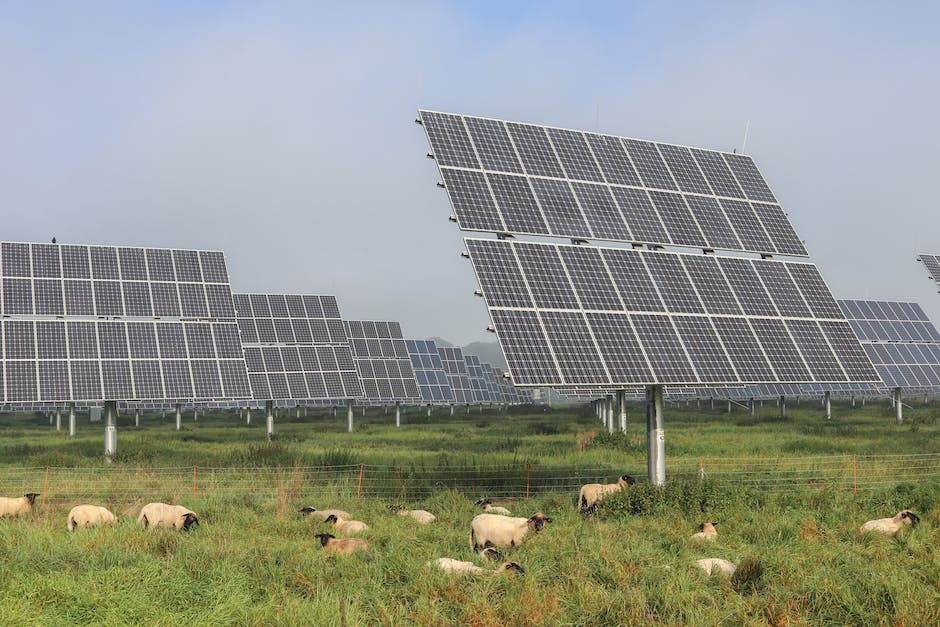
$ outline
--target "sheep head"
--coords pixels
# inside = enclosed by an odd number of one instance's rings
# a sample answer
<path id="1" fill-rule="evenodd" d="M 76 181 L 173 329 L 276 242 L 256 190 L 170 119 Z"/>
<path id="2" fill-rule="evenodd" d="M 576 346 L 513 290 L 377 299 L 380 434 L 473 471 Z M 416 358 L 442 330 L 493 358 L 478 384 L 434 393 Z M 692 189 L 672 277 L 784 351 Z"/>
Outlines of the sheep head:
<path id="1" fill-rule="evenodd" d="M 320 540 L 321 546 L 326 546 L 330 539 L 335 539 L 334 535 L 327 533 L 321 533 L 314 536 Z"/>
<path id="2" fill-rule="evenodd" d="M 528 521 L 529 525 L 534 528 L 535 532 L 540 532 L 546 523 L 552 523 L 552 519 L 539 512 L 532 516 Z"/>
<path id="3" fill-rule="evenodd" d="M 501 562 L 505 559 L 503 555 L 496 549 L 491 547 L 487 547 L 480 552 L 480 556 L 485 559 L 492 561 Z"/>
<path id="4" fill-rule="evenodd" d="M 492 504 L 492 503 L 491 499 L 486 498 L 482 498 L 478 500 L 477 500 L 475 504 L 476 505 L 482 508 L 484 506 Z"/>
<path id="5" fill-rule="evenodd" d="M 906 524 L 909 524 L 913 527 L 917 527 L 916 526 L 920 521 L 919 517 L 916 514 L 909 510 L 904 510 L 898 514 L 902 522 Z"/>
<path id="6" fill-rule="evenodd" d="M 29 502 L 31 506 L 34 505 L 36 497 L 41 496 L 37 493 L 28 493 L 24 495 L 24 496 Z"/>
<path id="7" fill-rule="evenodd" d="M 330 514 L 325 520 L 326 523 L 334 523 L 334 524 L 338 522 L 338 517 L 334 514 Z"/>
<path id="8" fill-rule="evenodd" d="M 306 506 L 301 509 L 297 511 L 305 516 L 308 516 L 312 513 L 316 511 L 316 508 L 310 507 L 311 506 Z"/>
<path id="9" fill-rule="evenodd" d="M 194 525 L 199 525 L 198 519 L 196 515 L 192 513 L 187 513 L 182 516 L 183 520 L 182 530 L 187 531 Z"/>
<path id="10" fill-rule="evenodd" d="M 618 483 L 622 486 L 631 486 L 636 484 L 635 478 L 629 475 L 622 475 L 619 479 Z"/>
<path id="11" fill-rule="evenodd" d="M 523 575 L 525 574 L 525 570 L 522 566 L 515 562 L 511 561 L 501 565 L 499 568 L 500 569 L 507 572 L 511 572 L 515 574 Z"/>

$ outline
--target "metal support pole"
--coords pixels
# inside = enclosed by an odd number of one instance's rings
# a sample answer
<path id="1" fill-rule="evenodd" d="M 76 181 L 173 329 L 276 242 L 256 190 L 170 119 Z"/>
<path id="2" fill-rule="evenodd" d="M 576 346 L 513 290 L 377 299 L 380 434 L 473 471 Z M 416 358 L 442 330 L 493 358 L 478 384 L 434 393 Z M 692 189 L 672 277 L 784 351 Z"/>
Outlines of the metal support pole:
<path id="1" fill-rule="evenodd" d="M 347 429 L 349 433 L 353 433 L 354 423 L 354 415 L 353 400 L 349 399 L 346 403 L 347 403 Z"/>
<path id="2" fill-rule="evenodd" d="M 732 403 L 731 399 L 728 400 L 727 409 L 727 413 L 732 413 Z"/>
<path id="3" fill-rule="evenodd" d="M 626 397 L 626 393 L 625 390 L 617 390 L 617 401 L 619 417 L 619 428 L 622 433 L 626 433 L 627 429 Z"/>
<path id="4" fill-rule="evenodd" d="M 755 403 L 753 398 L 750 398 L 749 403 L 749 407 L 751 417 L 755 416 Z"/>
<path id="5" fill-rule="evenodd" d="M 61 410 L 57 408 L 55 412 L 55 424 L 56 430 L 57 432 L 61 430 Z"/>
<path id="6" fill-rule="evenodd" d="M 903 424 L 903 406 L 901 394 L 901 388 L 899 387 L 894 389 L 894 396 L 896 419 L 896 424 Z"/>
<path id="7" fill-rule="evenodd" d="M 826 391 L 824 397 L 824 401 L 826 417 L 827 420 L 831 420 L 832 416 L 831 407 L 831 396 L 830 391 Z"/>
<path id="8" fill-rule="evenodd" d="M 135 408 L 135 428 L 139 428 L 140 418 L 140 410 L 139 408 Z"/>
<path id="9" fill-rule="evenodd" d="M 194 407 L 193 410 L 193 418 L 194 422 L 197 422 L 198 420 L 198 408 Z"/>
<path id="10" fill-rule="evenodd" d="M 182 415 L 182 411 L 181 404 L 176 404 L 175 409 L 176 429 L 177 431 L 181 430 Z"/>
<path id="11" fill-rule="evenodd" d="M 856 407 L 856 399 L 853 395 L 851 398 L 851 405 L 853 409 Z"/>
<path id="12" fill-rule="evenodd" d="M 455 406 L 452 402 L 452 404 L 450 404 L 450 416 L 454 416 L 455 412 Z"/>
<path id="13" fill-rule="evenodd" d="M 267 400 L 265 404 L 266 414 L 266 439 L 270 441 L 274 434 L 274 415 L 273 400 Z"/>
<path id="14" fill-rule="evenodd" d="M 606 395 L 605 404 L 606 424 L 608 433 L 612 434 L 614 431 L 614 402 L 613 395 L 610 394 Z"/>
<path id="15" fill-rule="evenodd" d="M 245 419 L 246 425 L 250 425 L 251 423 L 251 408 L 246 406 L 245 411 Z"/>
<path id="16" fill-rule="evenodd" d="M 75 403 L 71 401 L 68 405 L 69 411 L 69 436 L 73 438 L 76 434 L 76 426 Z"/>
<path id="17" fill-rule="evenodd" d="M 364 404 L 362 407 L 362 413 L 361 411 L 362 417 L 365 417 L 366 413 L 366 407 Z"/>
<path id="18" fill-rule="evenodd" d="M 400 401 L 395 401 L 395 415 L 396 427 L 400 427 L 401 423 L 401 406 Z"/>
<path id="19" fill-rule="evenodd" d="M 786 403 L 785 396 L 781 395 L 779 399 L 780 414 L 780 418 L 782 419 L 786 418 Z"/>
<path id="20" fill-rule="evenodd" d="M 429 418 L 431 417 L 432 405 L 429 403 L 427 406 L 427 417 Z"/>
<path id="21" fill-rule="evenodd" d="M 104 405 L 105 421 L 105 441 L 104 452 L 106 457 L 110 458 L 116 453 L 117 435 L 115 401 L 105 401 Z"/>
<path id="22" fill-rule="evenodd" d="M 715 401 L 714 397 L 711 397 L 710 400 L 711 411 L 715 409 L 714 399 Z"/>
<path id="23" fill-rule="evenodd" d="M 648 473 L 649 481 L 654 485 L 661 486 L 665 484 L 665 443 L 663 423 L 663 385 L 653 385 L 648 387 L 647 434 L 648 456 Z"/>

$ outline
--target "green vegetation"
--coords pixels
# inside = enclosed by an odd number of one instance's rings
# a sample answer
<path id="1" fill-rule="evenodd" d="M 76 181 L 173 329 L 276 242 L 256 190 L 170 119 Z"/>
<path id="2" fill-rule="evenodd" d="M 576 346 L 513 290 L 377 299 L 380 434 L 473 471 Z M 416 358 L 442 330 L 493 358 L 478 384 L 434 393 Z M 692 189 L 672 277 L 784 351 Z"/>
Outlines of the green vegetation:
<path id="1" fill-rule="evenodd" d="M 100 501 L 121 517 L 116 527 L 66 532 L 65 517 L 73 502 L 58 496 L 23 520 L 0 520 L 0 624 L 482 624 L 789 624 L 923 625 L 940 623 L 940 490 L 937 480 L 885 485 L 856 494 L 823 486 L 772 492 L 681 478 L 660 489 L 643 484 L 605 500 L 595 517 L 583 518 L 574 511 L 574 493 L 545 493 L 508 505 L 518 516 L 543 511 L 555 520 L 541 534 L 509 554 L 526 568 L 526 575 L 460 579 L 427 569 L 426 561 L 443 556 L 479 562 L 469 550 L 467 537 L 477 495 L 441 487 L 402 503 L 434 512 L 439 520 L 426 528 L 389 513 L 392 500 L 337 490 L 335 499 L 311 505 L 344 508 L 368 524 L 369 554 L 340 557 L 326 554 L 312 535 L 330 526 L 298 516 L 300 486 L 289 483 L 270 490 L 205 492 L 196 497 L 167 486 L 166 496 L 198 511 L 202 524 L 189 533 L 137 529 L 133 522 L 141 503 L 118 488 Z M 455 415 L 409 411 L 400 430 L 379 409 L 356 419 L 357 433 L 345 434 L 345 416 L 319 411 L 299 420 L 291 411 L 278 419 L 275 442 L 263 443 L 263 418 L 256 412 L 249 427 L 232 414 L 187 415 L 183 432 L 174 430 L 171 415 L 145 414 L 138 430 L 126 415 L 120 419 L 117 465 L 147 469 L 167 466 L 268 467 L 386 464 L 425 469 L 531 465 L 534 470 L 577 466 L 611 468 L 610 481 L 621 469 L 643 475 L 645 452 L 640 407 L 633 407 L 627 436 L 599 434 L 599 424 L 588 410 L 528 409 Z M 803 402 L 782 421 L 770 402 L 752 418 L 744 409 L 670 406 L 666 412 L 668 469 L 707 456 L 793 457 L 803 455 L 936 452 L 940 412 L 931 406 L 909 410 L 907 423 L 898 427 L 884 402 L 861 409 L 837 404 L 831 424 L 823 419 L 818 403 Z M 77 439 L 51 430 L 44 416 L 0 416 L 0 494 L 11 495 L 6 475 L 21 467 L 108 467 L 101 458 L 102 428 L 81 416 Z M 905 506 L 916 510 L 923 523 L 892 538 L 857 534 L 864 520 L 892 515 Z M 736 578 L 706 577 L 690 565 L 702 557 L 721 557 L 742 565 Z M 693 544 L 688 538 L 705 519 L 719 520 L 719 540 L 713 545 Z"/>

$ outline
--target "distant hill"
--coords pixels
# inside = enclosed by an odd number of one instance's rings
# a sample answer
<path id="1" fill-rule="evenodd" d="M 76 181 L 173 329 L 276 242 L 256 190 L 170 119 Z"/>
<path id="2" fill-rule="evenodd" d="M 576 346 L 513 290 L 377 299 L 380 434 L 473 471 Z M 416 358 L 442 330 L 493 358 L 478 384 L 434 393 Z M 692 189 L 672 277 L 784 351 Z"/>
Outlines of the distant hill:
<path id="1" fill-rule="evenodd" d="M 474 342 L 466 346 L 460 347 L 464 354 L 475 355 L 482 361 L 489 363 L 498 368 L 504 370 L 507 368 L 505 358 L 497 341 L 491 342 Z M 440 347 L 455 347 L 454 344 L 440 337 L 431 338 Z"/>

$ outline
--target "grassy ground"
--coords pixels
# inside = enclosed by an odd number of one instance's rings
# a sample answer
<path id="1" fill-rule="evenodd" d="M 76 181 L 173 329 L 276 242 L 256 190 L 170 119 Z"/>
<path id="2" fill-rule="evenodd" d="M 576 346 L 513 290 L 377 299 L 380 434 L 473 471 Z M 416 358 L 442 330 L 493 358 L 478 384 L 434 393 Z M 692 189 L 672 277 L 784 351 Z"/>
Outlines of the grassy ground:
<path id="1" fill-rule="evenodd" d="M 298 516 L 293 494 L 201 496 L 193 505 L 203 524 L 187 534 L 161 530 L 141 531 L 132 524 L 140 503 L 107 502 L 121 518 L 115 527 L 67 533 L 64 518 L 72 503 L 46 504 L 24 519 L 0 521 L 0 624 L 468 624 L 784 624 L 940 625 L 940 488 L 927 481 L 860 493 L 809 488 L 780 494 L 673 480 L 663 491 L 645 485 L 607 501 L 596 516 L 584 519 L 573 510 L 573 494 L 546 495 L 511 505 L 518 516 L 541 510 L 554 519 L 543 533 L 510 553 L 527 570 L 524 577 L 500 576 L 460 580 L 425 568 L 426 561 L 442 556 L 473 560 L 467 539 L 474 495 L 443 490 L 407 505 L 434 511 L 439 521 L 424 528 L 389 513 L 385 499 L 344 497 L 316 506 L 345 508 L 369 524 L 369 554 L 341 557 L 324 554 L 313 535 L 330 527 Z M 276 443 L 262 445 L 263 428 L 257 415 L 249 428 L 230 415 L 204 416 L 177 433 L 170 418 L 146 415 L 138 431 L 123 417 L 119 434 L 120 464 L 144 466 L 197 465 L 203 466 L 344 463 L 402 463 L 415 458 L 429 464 L 534 462 L 540 464 L 607 464 L 639 470 L 646 464 L 639 410 L 632 411 L 629 436 L 579 449 L 575 437 L 599 426 L 588 410 L 460 416 L 407 414 L 399 431 L 381 411 L 357 420 L 357 433 L 345 434 L 345 416 L 278 420 Z M 783 421 L 769 404 L 753 418 L 742 410 L 670 407 L 667 414 L 667 454 L 671 458 L 732 454 L 782 456 L 858 453 L 936 452 L 937 410 L 927 406 L 909 411 L 909 423 L 897 427 L 885 404 L 860 408 L 837 406 L 832 424 L 824 423 L 818 404 L 802 403 Z M 103 466 L 101 425 L 80 421 L 77 439 L 52 431 L 44 417 L 0 416 L 0 464 L 8 466 Z M 908 505 L 921 515 L 922 525 L 891 538 L 860 535 L 855 529 L 866 519 L 889 516 Z M 759 561 L 763 575 L 732 581 L 695 572 L 690 563 L 701 557 Z M 707 518 L 719 520 L 719 542 L 697 546 L 687 538 Z"/>

